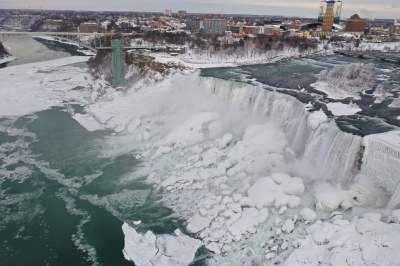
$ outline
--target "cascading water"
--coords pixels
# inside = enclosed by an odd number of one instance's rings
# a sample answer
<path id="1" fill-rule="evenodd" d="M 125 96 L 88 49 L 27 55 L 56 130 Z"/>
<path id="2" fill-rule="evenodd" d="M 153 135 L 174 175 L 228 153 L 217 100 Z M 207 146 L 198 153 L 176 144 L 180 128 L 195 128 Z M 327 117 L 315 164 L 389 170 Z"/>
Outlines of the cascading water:
<path id="1" fill-rule="evenodd" d="M 221 80 L 213 78 L 200 78 L 203 83 L 200 87 L 210 88 L 211 92 L 223 98 L 231 103 L 250 110 L 254 113 L 261 114 L 281 126 L 285 133 L 292 150 L 296 153 L 297 157 L 301 158 L 298 166 L 302 172 L 306 174 L 313 180 L 327 180 L 345 186 L 350 185 L 354 177 L 357 173 L 357 163 L 358 157 L 362 144 L 362 138 L 358 136 L 343 132 L 338 128 L 333 120 L 329 120 L 320 113 L 314 114 L 307 111 L 302 103 L 293 97 L 278 92 L 272 91 L 255 86 L 236 82 Z"/>

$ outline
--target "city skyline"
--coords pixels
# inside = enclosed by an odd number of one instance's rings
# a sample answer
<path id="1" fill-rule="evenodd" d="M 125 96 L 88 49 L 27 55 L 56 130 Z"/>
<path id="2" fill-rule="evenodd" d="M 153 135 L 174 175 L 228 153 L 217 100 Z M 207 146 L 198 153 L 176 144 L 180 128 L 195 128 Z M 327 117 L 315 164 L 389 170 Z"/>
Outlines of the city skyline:
<path id="1" fill-rule="evenodd" d="M 95 4 L 78 0 L 0 0 L 0 6 L 3 8 L 28 9 L 48 9 L 71 10 L 115 11 L 125 11 L 162 12 L 166 7 L 175 11 L 182 9 L 192 13 L 214 13 L 237 14 L 274 15 L 308 17 L 317 17 L 319 10 L 319 0 L 286 0 L 285 2 L 274 0 L 249 0 L 244 2 L 243 0 L 163 0 L 161 5 L 159 0 L 117 0 L 113 1 L 107 0 L 97 0 Z M 343 13 L 342 18 L 346 18 L 356 13 L 365 18 L 390 18 L 392 19 L 400 17 L 400 3 L 396 0 L 345 0 L 343 6 Z"/>

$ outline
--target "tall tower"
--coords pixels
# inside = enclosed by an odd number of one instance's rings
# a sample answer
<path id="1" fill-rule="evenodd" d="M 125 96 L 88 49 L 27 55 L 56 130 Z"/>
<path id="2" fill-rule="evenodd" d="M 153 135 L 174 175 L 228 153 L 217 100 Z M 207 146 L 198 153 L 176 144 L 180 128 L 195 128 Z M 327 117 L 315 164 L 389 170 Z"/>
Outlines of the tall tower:
<path id="1" fill-rule="evenodd" d="M 323 22 L 322 30 L 325 32 L 331 32 L 334 23 L 335 15 L 334 13 L 335 3 L 337 1 L 333 0 L 326 0 L 326 9 L 324 17 Z"/>
<path id="2" fill-rule="evenodd" d="M 334 22 L 338 24 L 340 23 L 340 19 L 342 10 L 342 4 L 343 6 L 342 0 L 337 0 L 336 2 L 336 6 L 335 17 Z"/>
<path id="3" fill-rule="evenodd" d="M 324 18 L 325 10 L 325 0 L 321 0 L 320 3 L 320 9 L 318 18 L 318 22 L 321 22 L 322 23 Z"/>
<path id="4" fill-rule="evenodd" d="M 123 48 L 124 44 L 122 40 L 117 39 L 113 39 L 115 40 L 112 40 L 112 69 L 113 85 L 117 87 L 118 86 L 123 86 L 125 82 L 124 73 L 124 52 Z"/>

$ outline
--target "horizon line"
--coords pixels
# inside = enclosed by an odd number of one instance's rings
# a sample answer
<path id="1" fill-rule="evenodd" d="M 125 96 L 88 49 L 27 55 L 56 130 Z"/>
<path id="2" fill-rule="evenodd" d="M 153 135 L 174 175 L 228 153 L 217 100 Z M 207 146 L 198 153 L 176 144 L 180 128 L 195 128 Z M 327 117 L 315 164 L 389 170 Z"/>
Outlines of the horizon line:
<path id="1" fill-rule="evenodd" d="M 65 11 L 74 12 L 89 12 L 96 13 L 108 12 L 113 13 L 111 12 L 122 13 L 138 13 L 161 14 L 165 13 L 162 11 L 144 11 L 128 10 L 130 11 L 124 10 L 103 10 L 81 9 L 52 9 L 30 8 L 0 8 L 0 11 L 4 10 L 25 11 L 52 11 L 61 12 Z M 313 17 L 298 16 L 276 15 L 260 15 L 245 13 L 214 13 L 192 12 L 187 12 L 187 15 L 225 15 L 242 16 L 265 17 L 275 17 L 290 18 L 313 19 L 318 19 L 318 17 L 313 18 Z M 381 20 L 397 20 L 393 18 L 372 18 L 374 19 L 367 18 L 363 18 L 368 21 Z M 178 10 L 172 13 L 177 14 Z"/>

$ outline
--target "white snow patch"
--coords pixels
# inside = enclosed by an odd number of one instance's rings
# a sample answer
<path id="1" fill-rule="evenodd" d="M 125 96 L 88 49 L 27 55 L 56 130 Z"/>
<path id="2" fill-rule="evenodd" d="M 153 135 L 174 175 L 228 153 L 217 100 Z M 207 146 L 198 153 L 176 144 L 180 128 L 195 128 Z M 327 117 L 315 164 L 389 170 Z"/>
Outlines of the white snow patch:
<path id="1" fill-rule="evenodd" d="M 338 102 L 334 102 L 336 103 L 328 103 L 327 105 L 328 109 L 332 112 L 333 115 L 338 116 L 352 115 L 362 110 L 355 104 L 345 104 Z"/>

